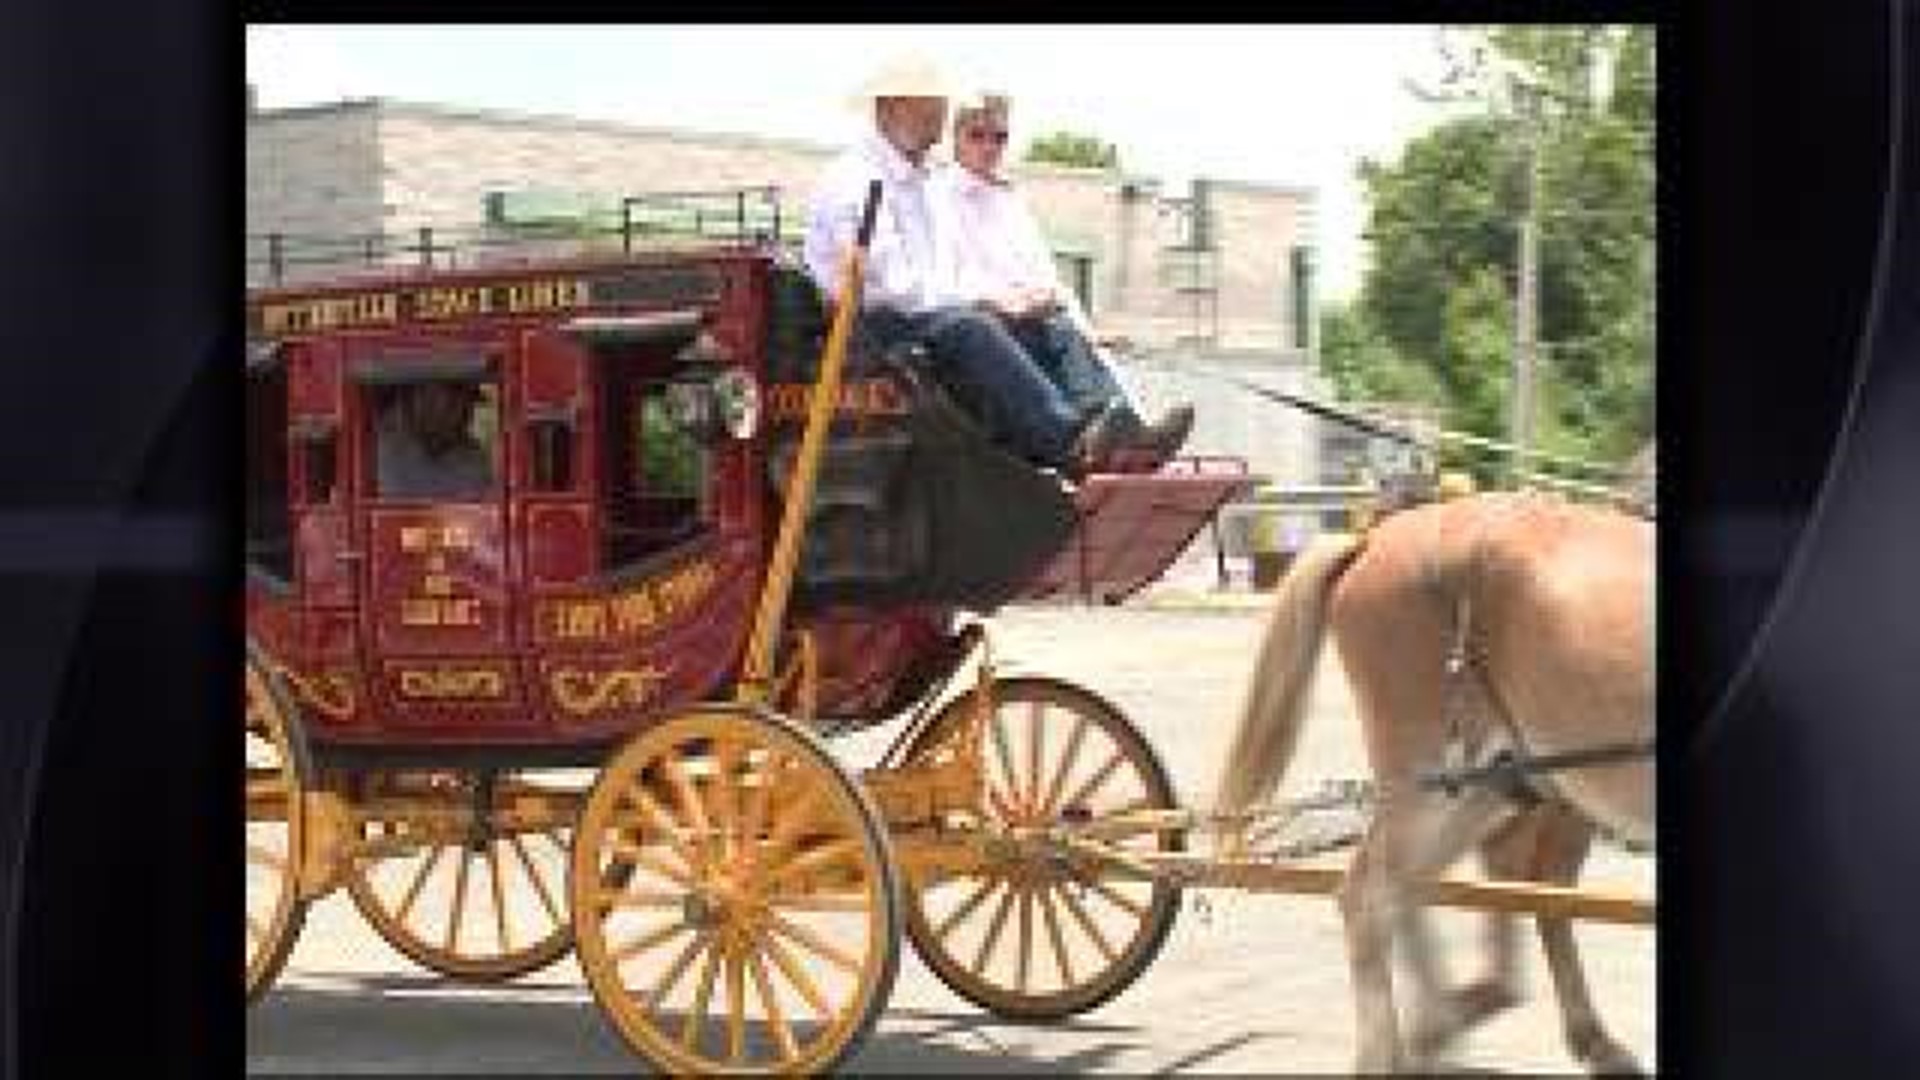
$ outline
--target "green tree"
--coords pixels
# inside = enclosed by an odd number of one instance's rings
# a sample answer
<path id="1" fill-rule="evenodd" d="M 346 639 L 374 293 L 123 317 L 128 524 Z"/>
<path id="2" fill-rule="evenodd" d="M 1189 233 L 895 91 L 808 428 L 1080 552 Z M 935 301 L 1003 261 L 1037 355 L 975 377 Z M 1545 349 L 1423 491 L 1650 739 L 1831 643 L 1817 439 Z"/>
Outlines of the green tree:
<path id="1" fill-rule="evenodd" d="M 1321 311 L 1319 357 L 1321 369 L 1340 399 L 1365 402 L 1402 402 L 1439 405 L 1445 401 L 1445 392 L 1429 367 L 1408 361 L 1375 328 L 1360 309 L 1352 304 L 1329 305 Z"/>
<path id="2" fill-rule="evenodd" d="M 1392 361 L 1426 369 L 1442 391 L 1448 423 L 1493 438 L 1507 432 L 1519 226 L 1527 205 L 1530 168 L 1538 176 L 1539 335 L 1535 429 L 1542 450 L 1618 462 L 1638 448 L 1652 432 L 1653 294 L 1653 35 L 1649 28 L 1526 26 L 1480 30 L 1473 62 L 1453 79 L 1480 100 L 1479 112 L 1444 123 L 1407 144 L 1397 161 L 1362 163 L 1373 261 L 1351 318 L 1365 324 L 1348 335 L 1358 342 L 1378 337 L 1385 349 L 1351 350 L 1334 365 Z M 1385 379 L 1342 374 L 1336 386 Z"/>
<path id="3" fill-rule="evenodd" d="M 1058 131 L 1033 138 L 1024 152 L 1024 161 L 1086 168 L 1115 169 L 1119 168 L 1119 153 L 1116 145 L 1105 141 L 1096 136 L 1063 131 Z"/>

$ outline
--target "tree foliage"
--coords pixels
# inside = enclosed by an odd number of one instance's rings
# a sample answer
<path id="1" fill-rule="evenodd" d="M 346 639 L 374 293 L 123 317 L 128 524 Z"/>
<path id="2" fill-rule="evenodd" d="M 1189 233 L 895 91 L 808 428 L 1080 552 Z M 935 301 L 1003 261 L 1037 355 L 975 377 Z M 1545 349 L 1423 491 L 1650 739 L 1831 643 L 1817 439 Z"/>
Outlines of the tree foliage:
<path id="1" fill-rule="evenodd" d="M 1119 153 L 1116 145 L 1105 141 L 1096 136 L 1065 131 L 1057 131 L 1034 138 L 1029 142 L 1024 155 L 1024 161 L 1087 168 L 1115 169 L 1119 167 Z"/>
<path id="2" fill-rule="evenodd" d="M 1411 140 L 1396 161 L 1362 163 L 1372 263 L 1354 306 L 1330 313 L 1322 333 L 1323 365 L 1341 394 L 1436 393 L 1447 426 L 1499 439 L 1508 433 L 1520 225 L 1529 197 L 1529 165 L 1537 172 L 1538 336 L 1534 430 L 1541 449 L 1593 460 L 1624 461 L 1652 435 L 1654 192 L 1653 188 L 1654 42 L 1651 27 L 1524 26 L 1479 30 L 1470 57 L 1449 81 L 1466 89 L 1478 107 Z"/>

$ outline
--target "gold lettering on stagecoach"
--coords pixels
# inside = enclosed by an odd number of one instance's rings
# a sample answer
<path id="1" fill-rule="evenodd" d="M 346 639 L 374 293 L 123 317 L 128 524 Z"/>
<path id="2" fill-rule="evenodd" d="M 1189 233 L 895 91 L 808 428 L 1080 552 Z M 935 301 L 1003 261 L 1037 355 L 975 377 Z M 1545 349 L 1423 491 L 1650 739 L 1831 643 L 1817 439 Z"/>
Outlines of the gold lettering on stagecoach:
<path id="1" fill-rule="evenodd" d="M 268 334 L 309 332 L 344 328 L 393 325 L 399 321 L 399 297 L 397 293 L 358 294 L 341 297 L 325 297 L 312 300 L 264 304 L 260 310 L 261 329 Z"/>
<path id="2" fill-rule="evenodd" d="M 474 546 L 472 534 L 468 527 L 458 524 L 402 526 L 399 532 L 399 540 L 401 551 L 408 554 L 428 554 L 432 560 L 440 552 L 458 552 L 471 551 Z M 437 563 L 430 561 L 429 568 L 444 568 L 444 559 Z"/>
<path id="3" fill-rule="evenodd" d="M 428 597 L 448 597 L 453 596 L 453 581 L 450 575 L 442 573 L 427 573 L 422 582 L 422 592 Z"/>
<path id="4" fill-rule="evenodd" d="M 718 569 L 711 561 L 701 560 L 607 598 L 558 601 L 545 606 L 547 625 L 553 638 L 564 640 L 601 640 L 608 636 L 627 637 L 643 635 L 676 620 L 705 600 L 719 581 Z"/>
<path id="5" fill-rule="evenodd" d="M 555 637 L 567 639 L 595 639 L 604 636 L 607 618 L 606 605 L 599 601 L 586 601 L 561 604 L 556 606 Z"/>
<path id="6" fill-rule="evenodd" d="M 475 316 L 562 311 L 587 307 L 591 304 L 589 281 L 581 278 L 553 278 L 502 284 L 446 285 L 265 303 L 258 308 L 259 329 L 269 335 L 397 325 L 409 321 L 433 322 Z"/>
<path id="7" fill-rule="evenodd" d="M 409 627 L 477 627 L 482 624 L 479 599 L 469 597 L 453 597 L 427 596 L 423 597 L 403 597 L 400 602 L 400 620 L 402 625 Z"/>
<path id="8" fill-rule="evenodd" d="M 835 411 L 838 416 L 866 417 L 904 415 L 909 409 L 906 397 L 897 384 L 887 379 L 868 379 L 845 382 L 840 389 Z M 767 410 L 771 421 L 782 422 L 802 420 L 807 414 L 813 389 L 811 384 L 775 384 L 767 388 Z"/>
<path id="9" fill-rule="evenodd" d="M 549 672 L 549 684 L 555 704 L 570 714 L 581 715 L 613 709 L 627 709 L 643 707 L 656 698 L 661 685 L 667 678 L 670 670 L 649 665 L 636 669 L 619 669 L 595 672 L 570 668 L 559 668 Z"/>
<path id="10" fill-rule="evenodd" d="M 506 696 L 506 680 L 503 672 L 490 668 L 448 668 L 426 669 L 406 668 L 398 672 L 398 688 L 401 696 L 413 700 L 475 699 L 498 700 Z"/>

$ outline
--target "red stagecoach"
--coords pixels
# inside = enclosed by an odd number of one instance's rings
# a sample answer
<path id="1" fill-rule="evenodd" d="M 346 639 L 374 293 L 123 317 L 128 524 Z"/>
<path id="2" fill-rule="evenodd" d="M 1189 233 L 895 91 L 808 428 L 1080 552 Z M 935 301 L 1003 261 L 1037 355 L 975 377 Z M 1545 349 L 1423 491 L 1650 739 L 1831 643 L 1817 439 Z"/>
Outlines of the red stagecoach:
<path id="1" fill-rule="evenodd" d="M 1007 1016 L 1054 1017 L 1091 1007 L 1125 988 L 1159 949 L 1176 907 L 1171 884 L 1105 878 L 1094 867 L 1011 855 L 1006 836 L 1106 808 L 1173 809 L 1167 775 L 1125 717 L 1094 693 L 1054 679 L 995 679 L 978 616 L 1017 599 L 1075 594 L 1114 603 L 1158 576 L 1220 505 L 1249 486 L 1241 462 L 1184 460 L 1153 476 L 1093 476 L 1076 487 L 1003 454 L 927 380 L 919 357 L 852 339 L 843 379 L 816 371 L 829 325 L 813 287 L 775 246 L 748 238 L 662 247 L 634 244 L 631 202 L 619 251 L 455 268 L 385 269 L 250 294 L 247 399 L 248 993 L 257 997 L 287 960 L 307 904 L 342 885 L 385 939 L 427 967 L 469 979 L 502 979 L 536 970 L 575 949 L 596 996 L 625 1040 L 658 1065 L 675 1070 L 825 1067 L 857 1045 L 889 991 L 902 933 L 956 991 Z M 395 470 L 405 403 L 431 385 L 462 399 L 476 466 L 424 496 Z M 821 747 L 824 735 L 898 719 L 904 728 L 884 760 L 856 781 Z M 802 435 L 815 397 L 829 432 L 806 484 Z M 788 488 L 812 493 L 806 513 L 782 530 Z M 1156 849 L 1178 838 L 1148 831 L 1135 839 Z"/>

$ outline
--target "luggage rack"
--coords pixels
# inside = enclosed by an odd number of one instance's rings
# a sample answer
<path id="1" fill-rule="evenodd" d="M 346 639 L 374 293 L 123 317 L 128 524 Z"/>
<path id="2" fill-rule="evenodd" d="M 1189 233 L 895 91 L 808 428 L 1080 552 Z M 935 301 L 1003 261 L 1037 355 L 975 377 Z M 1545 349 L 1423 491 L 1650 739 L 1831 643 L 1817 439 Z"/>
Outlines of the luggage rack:
<path id="1" fill-rule="evenodd" d="M 611 256 L 688 246 L 734 244 L 783 250 L 798 246 L 799 234 L 789 236 L 779 186 L 764 186 L 676 192 L 641 192 L 577 214 L 514 222 L 506 219 L 507 192 L 490 192 L 486 199 L 486 219 L 478 223 L 422 226 L 410 230 L 339 234 L 271 232 L 247 233 L 246 275 L 249 287 L 273 287 L 330 278 L 496 267 L 587 255 Z"/>

